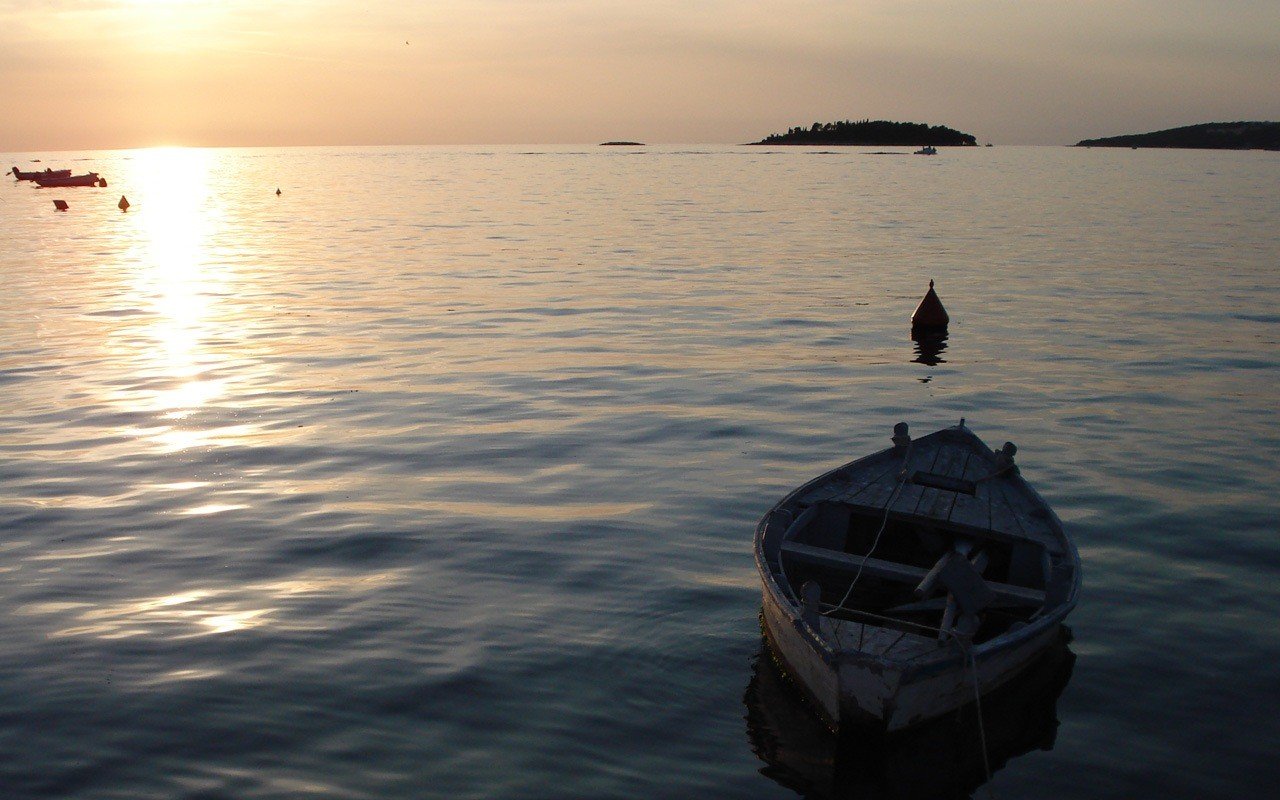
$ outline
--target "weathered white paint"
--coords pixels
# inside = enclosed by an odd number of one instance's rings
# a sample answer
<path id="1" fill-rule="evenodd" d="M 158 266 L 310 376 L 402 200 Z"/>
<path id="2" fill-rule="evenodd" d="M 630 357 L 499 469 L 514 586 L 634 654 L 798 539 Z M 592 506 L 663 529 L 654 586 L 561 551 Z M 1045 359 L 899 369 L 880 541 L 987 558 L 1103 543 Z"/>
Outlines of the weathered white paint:
<path id="1" fill-rule="evenodd" d="M 766 589 L 763 596 L 764 621 L 777 653 L 793 677 L 819 707 L 827 722 L 834 727 L 839 724 L 839 683 L 833 667 L 824 661 L 821 652 L 797 629 L 796 618 L 789 608 L 785 609 L 772 592 Z"/>

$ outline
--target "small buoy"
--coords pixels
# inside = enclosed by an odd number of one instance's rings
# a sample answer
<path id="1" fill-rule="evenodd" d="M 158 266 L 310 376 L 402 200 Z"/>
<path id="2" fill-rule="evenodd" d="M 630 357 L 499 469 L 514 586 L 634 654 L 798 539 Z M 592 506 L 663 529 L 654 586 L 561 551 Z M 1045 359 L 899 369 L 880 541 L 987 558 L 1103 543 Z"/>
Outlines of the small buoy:
<path id="1" fill-rule="evenodd" d="M 56 211 L 67 211 L 69 207 L 65 200 L 53 200 Z"/>
<path id="2" fill-rule="evenodd" d="M 282 193 L 280 189 L 278 187 L 275 193 L 279 197 Z"/>
<path id="3" fill-rule="evenodd" d="M 118 208 L 123 212 L 127 212 L 130 205 L 126 197 L 122 195 L 118 204 Z"/>
<path id="4" fill-rule="evenodd" d="M 99 178 L 98 183 L 99 188 L 105 188 L 108 186 L 107 181 L 103 178 Z"/>
<path id="5" fill-rule="evenodd" d="M 912 315 L 911 320 L 913 331 L 946 328 L 949 322 L 949 317 L 934 289 L 934 281 L 930 279 L 929 288 Z"/>

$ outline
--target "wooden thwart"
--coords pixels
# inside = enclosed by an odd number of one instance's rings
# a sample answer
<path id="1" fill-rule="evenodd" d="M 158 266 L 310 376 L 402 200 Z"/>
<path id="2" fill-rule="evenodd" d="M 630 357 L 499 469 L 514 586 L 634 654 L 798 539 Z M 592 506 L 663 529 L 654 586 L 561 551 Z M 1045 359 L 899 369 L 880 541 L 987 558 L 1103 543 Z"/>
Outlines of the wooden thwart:
<path id="1" fill-rule="evenodd" d="M 801 562 L 817 566 L 856 573 L 861 567 L 863 575 L 896 582 L 918 585 L 929 573 L 926 569 L 870 557 L 865 558 L 838 551 L 806 545 L 790 541 L 784 541 L 781 546 L 781 552 Z M 1017 586 L 993 582 L 983 582 L 992 593 L 992 602 L 1007 602 L 1013 600 L 1033 606 L 1043 605 L 1045 600 L 1044 592 Z"/>

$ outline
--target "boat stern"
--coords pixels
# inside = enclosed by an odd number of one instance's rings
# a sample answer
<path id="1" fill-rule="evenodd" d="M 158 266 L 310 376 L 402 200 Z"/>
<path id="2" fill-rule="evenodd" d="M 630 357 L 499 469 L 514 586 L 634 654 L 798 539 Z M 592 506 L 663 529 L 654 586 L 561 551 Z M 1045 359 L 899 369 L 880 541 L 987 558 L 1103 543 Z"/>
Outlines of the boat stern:
<path id="1" fill-rule="evenodd" d="M 869 658 L 856 654 L 846 654 L 841 660 L 838 671 L 840 692 L 839 723 L 841 728 L 855 728 L 867 730 L 889 730 L 897 711 L 899 694 L 903 679 L 903 672 L 901 668 L 883 659 Z"/>

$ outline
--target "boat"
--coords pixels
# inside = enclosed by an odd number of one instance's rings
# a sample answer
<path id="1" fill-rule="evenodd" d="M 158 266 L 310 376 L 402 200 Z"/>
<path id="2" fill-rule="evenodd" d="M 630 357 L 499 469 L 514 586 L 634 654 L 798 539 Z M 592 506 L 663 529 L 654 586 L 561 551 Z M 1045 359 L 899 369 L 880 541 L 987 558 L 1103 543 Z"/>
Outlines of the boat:
<path id="1" fill-rule="evenodd" d="M 22 172 L 15 165 L 12 169 L 12 173 L 17 180 L 25 180 L 34 181 L 40 178 L 69 178 L 71 174 L 71 169 L 55 170 L 47 168 L 43 170 Z"/>
<path id="2" fill-rule="evenodd" d="M 921 149 L 916 151 L 912 154 L 923 155 L 937 155 L 937 150 L 935 146 L 926 145 Z"/>
<path id="3" fill-rule="evenodd" d="M 40 187 L 66 187 L 93 186 L 106 187 L 106 182 L 97 173 L 92 172 L 82 175 L 52 176 L 39 175 L 33 179 Z"/>
<path id="4" fill-rule="evenodd" d="M 961 422 L 913 440 L 906 422 L 895 425 L 891 447 L 836 468 L 796 488 L 766 513 L 755 530 L 755 560 L 762 582 L 762 625 L 767 643 L 830 729 L 900 731 L 950 712 L 1011 680 L 1053 642 L 1063 621 L 1076 604 L 1082 580 L 1078 553 L 1053 511 L 1019 473 L 1012 442 L 994 452 Z"/>

